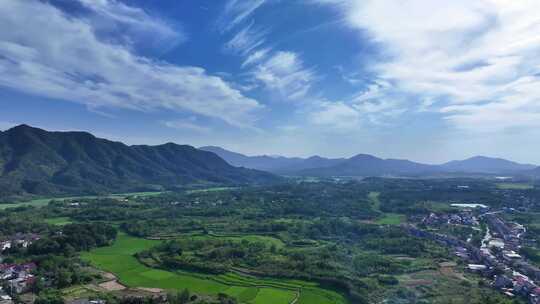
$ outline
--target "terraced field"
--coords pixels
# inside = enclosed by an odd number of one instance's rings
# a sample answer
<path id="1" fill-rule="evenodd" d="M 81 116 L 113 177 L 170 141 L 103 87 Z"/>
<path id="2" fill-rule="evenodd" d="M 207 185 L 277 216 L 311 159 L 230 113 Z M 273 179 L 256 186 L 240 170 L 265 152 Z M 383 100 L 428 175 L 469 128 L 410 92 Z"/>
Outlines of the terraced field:
<path id="1" fill-rule="evenodd" d="M 160 241 L 143 239 L 131 237 L 121 233 L 112 246 L 99 248 L 82 254 L 82 258 L 88 261 L 100 269 L 114 273 L 124 285 L 131 287 L 140 287 L 159 288 L 171 290 L 180 290 L 186 288 L 193 292 L 203 294 L 216 294 L 221 292 L 236 297 L 241 303 L 258 304 L 268 303 L 279 304 L 299 303 L 304 304 L 343 304 L 348 302 L 341 295 L 335 292 L 321 288 L 315 283 L 293 280 L 267 279 L 254 278 L 234 273 L 230 273 L 222 275 L 209 275 L 187 272 L 173 272 L 150 268 L 140 263 L 133 255 L 138 252 L 153 247 Z"/>

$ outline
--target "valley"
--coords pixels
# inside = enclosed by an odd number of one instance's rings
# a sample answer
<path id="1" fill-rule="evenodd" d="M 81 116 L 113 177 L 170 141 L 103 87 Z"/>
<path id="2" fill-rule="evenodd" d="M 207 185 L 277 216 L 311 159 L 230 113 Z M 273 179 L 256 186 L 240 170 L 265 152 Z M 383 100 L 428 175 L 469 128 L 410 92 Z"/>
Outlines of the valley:
<path id="1" fill-rule="evenodd" d="M 3 260 L 37 262 L 37 274 L 58 287 L 59 295 L 68 299 L 75 297 L 95 297 L 102 298 L 138 296 L 157 297 L 188 292 L 195 303 L 215 302 L 246 303 L 376 303 L 382 301 L 397 303 L 404 298 L 411 302 L 446 303 L 450 297 L 454 303 L 507 303 L 506 296 L 491 286 L 493 278 L 468 270 L 469 264 L 476 263 L 455 255 L 456 248 L 438 238 L 428 237 L 413 231 L 410 227 L 426 233 L 436 233 L 474 247 L 484 235 L 474 232 L 484 226 L 470 226 L 464 210 L 451 205 L 483 204 L 506 217 L 518 218 L 535 212 L 540 206 L 538 188 L 499 187 L 496 180 L 454 179 L 429 180 L 372 178 L 361 181 L 321 182 L 293 182 L 264 186 L 226 187 L 154 193 L 73 197 L 49 200 L 46 204 L 17 205 L 0 211 L 4 236 L 13 233 L 34 233 L 40 237 L 26 248 L 4 250 Z M 58 231 L 65 233 L 75 229 L 108 226 L 118 232 L 112 240 L 93 243 L 79 237 L 74 239 L 55 236 Z M 43 268 L 47 259 L 56 259 L 59 255 L 86 279 L 63 281 Z M 528 256 L 535 262 L 534 235 L 527 234 Z M 462 290 L 463 298 L 451 294 L 457 288 Z M 67 242 L 72 245 L 51 246 L 55 242 Z M 106 279 L 111 272 L 116 279 Z M 535 229 L 535 222 L 526 226 Z M 517 299 L 528 299 L 516 294 Z"/>

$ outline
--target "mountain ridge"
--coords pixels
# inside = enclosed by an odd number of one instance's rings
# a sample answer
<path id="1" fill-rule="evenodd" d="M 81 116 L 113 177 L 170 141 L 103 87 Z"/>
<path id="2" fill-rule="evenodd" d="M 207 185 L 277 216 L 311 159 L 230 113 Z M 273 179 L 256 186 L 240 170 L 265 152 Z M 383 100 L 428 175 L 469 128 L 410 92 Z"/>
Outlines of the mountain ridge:
<path id="1" fill-rule="evenodd" d="M 319 156 L 313 156 L 306 158 L 292 158 L 282 157 L 290 162 L 287 168 L 280 164 L 269 162 L 264 165 L 264 169 L 277 174 L 325 176 L 369 176 L 402 175 L 420 176 L 425 175 L 442 175 L 450 173 L 475 174 L 486 174 L 525 173 L 536 168 L 539 173 L 540 168 L 534 165 L 519 163 L 500 158 L 481 156 L 475 156 L 467 159 L 450 161 L 442 164 L 426 164 L 403 159 L 384 159 L 368 154 L 359 153 L 349 158 L 330 159 Z M 220 147 L 203 147 L 199 149 L 209 149 L 234 165 L 241 165 L 247 167 L 262 169 L 258 161 L 264 156 L 247 156 L 240 153 L 229 151 Z M 234 153 L 237 158 L 233 159 L 228 158 L 227 152 Z M 317 160 L 311 164 L 310 160 Z"/>
<path id="2" fill-rule="evenodd" d="M 284 174 L 290 173 L 305 169 L 320 167 L 324 167 L 336 164 L 345 159 L 338 159 L 326 158 L 315 155 L 308 158 L 263 155 L 253 156 L 249 156 L 239 153 L 230 151 L 220 147 L 214 146 L 203 146 L 198 149 L 215 153 L 234 166 L 238 166 L 268 171 L 275 173 Z"/>
<path id="3" fill-rule="evenodd" d="M 191 146 L 168 143 L 156 146 L 142 145 L 129 146 L 122 143 L 96 137 L 90 133 L 77 131 L 63 132 L 52 132 L 26 125 L 20 125 L 0 133 L 0 197 L 24 195 L 89 194 L 105 192 L 124 192 L 134 190 L 159 189 L 197 183 L 220 184 L 241 184 L 278 181 L 278 177 L 266 172 L 232 166 L 214 153 L 199 150 Z"/>

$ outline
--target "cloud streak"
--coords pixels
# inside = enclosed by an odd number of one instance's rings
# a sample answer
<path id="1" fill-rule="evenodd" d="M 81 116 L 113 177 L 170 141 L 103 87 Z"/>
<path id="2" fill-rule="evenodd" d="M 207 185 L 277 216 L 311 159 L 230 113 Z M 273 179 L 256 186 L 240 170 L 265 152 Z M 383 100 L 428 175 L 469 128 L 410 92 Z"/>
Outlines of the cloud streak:
<path id="1" fill-rule="evenodd" d="M 211 128 L 198 124 L 197 121 L 196 117 L 189 117 L 191 118 L 183 119 L 179 119 L 171 121 L 162 121 L 161 123 L 165 126 L 170 128 L 179 130 L 184 131 L 200 133 L 207 134 L 211 132 Z"/>
<path id="2" fill-rule="evenodd" d="M 239 54 L 245 56 L 250 53 L 255 49 L 261 46 L 265 41 L 265 36 L 268 32 L 264 30 L 256 29 L 253 25 L 253 23 L 251 23 L 241 30 L 236 33 L 225 45 L 226 49 Z M 253 53 L 257 55 L 257 52 Z"/>
<path id="3" fill-rule="evenodd" d="M 267 2 L 266 0 L 228 0 L 224 7 L 224 11 L 222 15 L 218 21 L 218 26 L 220 26 L 223 33 L 230 30 L 242 22 L 246 20 L 249 16 L 253 14 L 256 10 Z"/>

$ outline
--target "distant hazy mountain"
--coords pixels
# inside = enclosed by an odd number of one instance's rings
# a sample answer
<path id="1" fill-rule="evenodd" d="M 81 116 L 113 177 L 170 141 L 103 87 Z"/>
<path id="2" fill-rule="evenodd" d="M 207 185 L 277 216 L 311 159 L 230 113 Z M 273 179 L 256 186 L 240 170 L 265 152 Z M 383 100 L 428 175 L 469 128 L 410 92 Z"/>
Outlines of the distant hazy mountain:
<path id="1" fill-rule="evenodd" d="M 299 172 L 300 175 L 317 176 L 383 176 L 387 175 L 400 176 L 414 176 L 433 173 L 438 171 L 438 167 L 436 166 L 417 163 L 407 160 L 391 159 L 383 159 L 370 155 L 362 154 L 358 154 L 336 165 L 323 168 L 315 168 L 303 170 Z"/>
<path id="2" fill-rule="evenodd" d="M 220 147 L 212 146 L 199 147 L 199 149 L 215 153 L 232 165 L 237 166 L 285 174 L 299 171 L 304 169 L 315 168 L 320 168 L 334 165 L 339 163 L 345 159 L 335 159 L 325 158 L 317 156 L 313 156 L 307 159 L 294 157 L 290 158 L 281 156 L 269 156 L 265 155 L 259 156 L 248 156 L 238 153 L 229 151 Z"/>
<path id="3" fill-rule="evenodd" d="M 256 170 L 233 167 L 213 153 L 202 151 L 190 146 L 170 143 L 157 146 L 148 146 L 144 145 L 130 146 L 120 143 L 98 138 L 86 132 L 50 132 L 25 125 L 21 125 L 0 133 L 0 198 L 12 195 L 43 194 L 117 192 L 183 185 L 191 183 L 207 183 L 232 184 L 273 181 L 279 179 L 274 175 Z"/>
<path id="4" fill-rule="evenodd" d="M 451 161 L 440 166 L 447 171 L 458 172 L 481 173 L 495 174 L 500 173 L 512 173 L 534 169 L 536 166 L 528 164 L 522 164 L 499 158 L 492 158 L 482 156 L 478 156 L 463 160 Z"/>
<path id="5" fill-rule="evenodd" d="M 232 165 L 263 170 L 281 174 L 312 176 L 418 176 L 435 175 L 492 174 L 524 173 L 533 169 L 534 165 L 521 164 L 502 159 L 479 156 L 459 161 L 453 161 L 440 165 L 431 165 L 414 162 L 408 160 L 390 159 L 383 159 L 362 153 L 347 159 L 331 159 L 315 156 L 306 159 L 296 158 L 261 156 L 249 156 L 229 151 L 219 147 L 201 147 L 200 149 L 216 153 Z"/>

